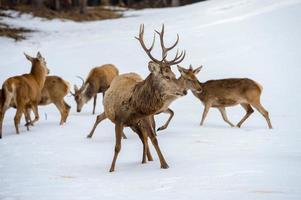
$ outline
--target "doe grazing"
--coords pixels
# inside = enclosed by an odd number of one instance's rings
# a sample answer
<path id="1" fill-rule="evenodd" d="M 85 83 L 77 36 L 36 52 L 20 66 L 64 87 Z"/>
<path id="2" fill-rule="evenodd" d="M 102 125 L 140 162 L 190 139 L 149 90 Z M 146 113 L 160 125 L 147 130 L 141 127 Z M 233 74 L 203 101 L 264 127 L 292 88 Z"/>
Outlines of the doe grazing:
<path id="1" fill-rule="evenodd" d="M 121 149 L 121 139 L 124 127 L 130 127 L 133 131 L 137 133 L 143 145 L 143 152 L 142 163 L 146 163 L 146 156 L 149 161 L 153 160 L 149 150 L 147 139 L 149 137 L 158 155 L 161 164 L 161 168 L 169 168 L 160 149 L 158 143 L 152 124 L 151 116 L 165 108 L 173 101 L 179 97 L 184 96 L 187 92 L 179 83 L 174 74 L 171 70 L 170 66 L 180 63 L 185 58 L 185 52 L 177 53 L 173 60 L 168 61 L 166 58 L 168 51 L 175 47 L 178 42 L 179 36 L 174 45 L 168 48 L 165 47 L 163 42 L 164 26 L 163 24 L 161 33 L 162 37 L 161 43 L 162 53 L 162 60 L 158 60 L 151 55 L 151 51 L 154 46 L 155 38 L 150 48 L 146 47 L 143 40 L 144 32 L 144 27 L 142 24 L 140 27 L 139 37 L 136 37 L 139 41 L 142 47 L 152 61 L 148 66 L 150 73 L 144 80 L 136 73 L 130 73 L 117 76 L 112 82 L 110 87 L 106 92 L 104 99 L 104 112 L 98 116 L 93 128 L 92 132 L 94 131 L 96 126 L 104 119 L 109 118 L 115 125 L 115 130 L 116 140 L 114 157 L 111 165 L 110 172 L 114 171 L 117 157 Z"/>
<path id="2" fill-rule="evenodd" d="M 105 93 L 105 92 L 109 87 L 112 81 L 119 73 L 118 69 L 113 65 L 111 64 L 106 64 L 99 67 L 97 67 L 93 68 L 88 75 L 88 76 L 85 81 L 80 77 L 79 77 L 82 81 L 83 82 L 81 87 L 79 89 L 75 84 L 74 87 L 74 93 L 71 93 L 74 97 L 77 104 L 77 112 L 81 112 L 81 110 L 84 104 L 91 100 L 92 97 L 94 97 L 93 112 L 91 113 L 95 114 L 95 111 L 97 96 L 98 93 L 103 93 L 103 97 Z"/>
<path id="3" fill-rule="evenodd" d="M 30 73 L 17 76 L 11 77 L 4 81 L 2 88 L 2 103 L 0 111 L 0 138 L 2 138 L 2 132 L 3 120 L 6 112 L 9 107 L 16 106 L 16 114 L 14 120 L 15 128 L 17 133 L 19 133 L 19 124 L 23 113 L 26 115 L 26 109 L 31 108 L 35 114 L 35 118 L 33 122 L 35 122 L 39 120 L 38 106 L 41 96 L 41 92 L 44 86 L 46 75 L 50 72 L 46 65 L 46 61 L 39 52 L 35 58 L 25 54 L 25 56 L 32 64 Z M 26 116 L 27 119 L 30 117 Z"/>
<path id="4" fill-rule="evenodd" d="M 246 113 L 236 126 L 240 127 L 249 116 L 254 112 L 253 107 L 261 113 L 265 119 L 270 129 L 273 127 L 270 120 L 268 111 L 263 107 L 260 101 L 260 97 L 263 89 L 261 85 L 255 81 L 247 78 L 227 78 L 229 79 L 210 80 L 206 82 L 200 84 L 202 88 L 202 92 L 191 91 L 204 105 L 204 109 L 200 125 L 203 125 L 208 112 L 211 107 L 217 108 L 220 112 L 224 121 L 232 127 L 235 127 L 228 119 L 226 112 L 226 107 L 234 106 L 239 104 L 245 109 Z"/>

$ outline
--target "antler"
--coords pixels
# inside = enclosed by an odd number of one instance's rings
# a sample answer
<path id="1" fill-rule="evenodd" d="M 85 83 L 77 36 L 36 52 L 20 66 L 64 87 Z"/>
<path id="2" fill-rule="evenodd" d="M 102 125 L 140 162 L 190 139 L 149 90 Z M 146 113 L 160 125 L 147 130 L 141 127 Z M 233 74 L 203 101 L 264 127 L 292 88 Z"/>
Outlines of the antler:
<path id="1" fill-rule="evenodd" d="M 159 63 L 163 61 L 165 59 L 163 59 L 160 61 L 154 58 L 151 54 L 151 52 L 154 46 L 155 42 L 155 35 L 154 33 L 153 41 L 150 47 L 151 48 L 147 48 L 144 42 L 144 24 L 141 24 L 140 26 L 139 33 L 139 37 L 135 37 L 140 43 L 142 47 L 149 57 L 150 59 L 157 63 Z"/>
<path id="2" fill-rule="evenodd" d="M 78 78 L 81 80 L 82 80 L 82 85 L 81 88 L 83 86 L 85 81 L 84 80 L 81 76 L 75 76 Z"/>
<path id="3" fill-rule="evenodd" d="M 161 32 L 157 31 L 156 32 L 160 37 L 160 42 L 162 50 L 162 57 L 165 63 L 170 66 L 170 65 L 174 65 L 179 63 L 185 58 L 186 52 L 187 51 L 181 51 L 180 56 L 178 50 L 177 51 L 176 55 L 173 59 L 169 61 L 166 59 L 168 51 L 172 50 L 178 43 L 179 41 L 179 36 L 177 33 L 177 38 L 174 44 L 169 47 L 166 47 L 164 43 L 164 32 L 165 34 L 164 23 L 162 26 Z"/>

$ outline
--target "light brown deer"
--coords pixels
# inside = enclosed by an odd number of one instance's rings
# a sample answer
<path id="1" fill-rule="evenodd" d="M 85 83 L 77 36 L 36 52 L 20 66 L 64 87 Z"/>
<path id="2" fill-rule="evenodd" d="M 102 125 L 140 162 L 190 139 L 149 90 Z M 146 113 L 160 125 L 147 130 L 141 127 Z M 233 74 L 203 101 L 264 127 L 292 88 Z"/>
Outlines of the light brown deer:
<path id="1" fill-rule="evenodd" d="M 220 112 L 224 121 L 232 127 L 235 127 L 228 119 L 225 107 L 235 106 L 239 104 L 246 110 L 246 114 L 240 121 L 236 126 L 240 128 L 244 121 L 254 112 L 253 107 L 259 111 L 263 116 L 265 118 L 269 128 L 271 129 L 272 125 L 268 113 L 261 104 L 260 99 L 263 87 L 255 81 L 247 78 L 228 78 L 230 79 L 210 80 L 204 83 L 199 82 L 202 88 L 202 92 L 196 92 L 192 91 L 195 96 L 205 105 L 204 110 L 200 124 L 203 125 L 205 119 L 208 112 L 211 107 L 217 108 Z M 187 70 L 183 70 L 183 73 L 187 73 Z M 199 69 L 197 73 L 200 71 Z"/>
<path id="2" fill-rule="evenodd" d="M 43 106 L 48 105 L 52 103 L 56 106 L 60 113 L 61 117 L 60 121 L 60 125 L 64 124 L 66 121 L 71 107 L 64 101 L 64 97 L 70 92 L 70 84 L 59 76 L 47 76 L 46 79 L 41 95 L 41 99 L 39 103 L 40 106 Z"/>
<path id="3" fill-rule="evenodd" d="M 0 110 L 0 139 L 2 136 L 2 128 L 4 116 L 7 109 L 12 105 L 16 105 L 17 111 L 14 120 L 16 131 L 19 134 L 19 124 L 23 113 L 27 113 L 25 108 L 32 108 L 36 118 L 32 121 L 35 122 L 39 119 L 38 108 L 38 104 L 40 100 L 41 94 L 46 78 L 46 76 L 49 72 L 48 68 L 47 68 L 45 60 L 38 51 L 36 58 L 30 56 L 25 54 L 26 57 L 32 64 L 31 70 L 29 74 L 25 74 L 8 78 L 2 85 L 2 98 L 3 100 L 2 107 Z"/>
<path id="4" fill-rule="evenodd" d="M 40 101 L 38 105 L 43 106 L 48 105 L 52 103 L 56 106 L 59 111 L 61 115 L 60 125 L 61 125 L 66 122 L 71 107 L 64 101 L 64 97 L 70 92 L 70 85 L 69 83 L 58 76 L 47 76 L 46 79 L 44 86 L 41 93 L 41 97 Z M 33 121 L 29 118 L 26 118 L 26 117 L 30 116 L 30 114 L 31 108 L 29 107 L 26 109 L 28 113 L 24 113 L 26 119 L 26 123 L 25 126 L 27 126 L 27 130 L 29 130 L 29 125 L 33 125 Z M 9 106 L 16 108 L 17 107 L 13 103 Z M 1 104 L 1 92 L 3 91 L 0 91 L 0 106 Z"/>
<path id="5" fill-rule="evenodd" d="M 190 90 L 196 93 L 200 93 L 202 90 L 202 88 L 196 76 L 199 71 L 201 70 L 202 66 L 201 66 L 194 70 L 193 69 L 191 65 L 189 69 L 186 69 L 178 65 L 177 68 L 181 75 L 178 79 L 180 85 L 187 90 Z M 165 124 L 157 129 L 158 132 L 167 128 L 170 122 L 174 115 L 174 111 L 172 109 L 168 108 L 165 111 L 161 112 L 162 113 L 163 113 L 169 114 L 169 117 Z M 154 130 L 155 128 L 155 122 L 153 118 Z M 161 114 L 160 113 L 156 113 L 159 114 Z"/>
<path id="6" fill-rule="evenodd" d="M 79 77 L 83 82 L 81 88 L 78 88 L 75 84 L 74 87 L 74 93 L 71 93 L 74 97 L 77 104 L 77 112 L 81 112 L 81 110 L 84 104 L 91 100 L 92 97 L 94 97 L 93 112 L 93 114 L 95 114 L 95 110 L 97 97 L 97 93 L 103 93 L 103 97 L 104 95 L 106 90 L 109 88 L 110 84 L 115 77 L 119 74 L 118 70 L 114 65 L 110 64 L 106 64 L 99 67 L 96 67 L 91 70 L 88 76 L 84 82 L 83 78 Z"/>
<path id="7" fill-rule="evenodd" d="M 163 41 L 161 39 L 162 55 L 162 60 L 158 60 L 151 55 L 151 52 L 154 46 L 155 39 L 154 38 L 150 48 L 147 48 L 144 42 L 144 27 L 142 24 L 140 27 L 139 37 L 136 37 L 139 41 L 142 47 L 149 57 L 153 62 L 149 62 L 149 69 L 150 73 L 144 81 L 137 73 L 130 73 L 117 76 L 112 82 L 110 87 L 106 92 L 104 99 L 104 112 L 98 116 L 93 128 L 92 132 L 94 131 L 96 126 L 104 119 L 109 118 L 115 125 L 116 142 L 115 147 L 115 152 L 111 166 L 110 172 L 114 171 L 116 160 L 121 148 L 121 139 L 124 127 L 131 127 L 138 135 L 143 145 L 143 154 L 142 163 L 146 163 L 146 156 L 149 160 L 153 160 L 149 150 L 147 139 L 150 138 L 160 159 L 161 168 L 169 168 L 161 152 L 152 126 L 151 117 L 154 114 L 160 111 L 171 103 L 176 99 L 188 93 L 181 86 L 170 68 L 170 66 L 181 62 L 185 56 L 185 52 L 177 53 L 174 59 L 169 61 L 166 59 L 168 51 L 175 47 L 179 39 L 169 48 L 165 48 Z M 164 35 L 164 25 L 160 34 Z"/>

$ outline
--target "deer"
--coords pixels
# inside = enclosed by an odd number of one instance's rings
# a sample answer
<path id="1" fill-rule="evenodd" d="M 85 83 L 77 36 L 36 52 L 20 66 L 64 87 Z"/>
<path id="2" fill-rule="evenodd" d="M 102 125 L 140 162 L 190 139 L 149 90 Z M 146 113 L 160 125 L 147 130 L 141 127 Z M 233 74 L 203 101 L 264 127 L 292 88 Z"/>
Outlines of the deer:
<path id="1" fill-rule="evenodd" d="M 14 123 L 17 135 L 19 132 L 19 126 L 21 117 L 23 113 L 27 115 L 26 109 L 31 108 L 35 114 L 35 118 L 33 121 L 33 123 L 39 120 L 38 106 L 41 96 L 42 89 L 43 89 L 47 74 L 50 72 L 46 64 L 45 57 L 44 59 L 39 51 L 36 57 L 32 57 L 24 53 L 25 57 L 30 61 L 32 65 L 30 73 L 17 76 L 11 77 L 5 80 L 2 86 L 2 103 L 0 111 L 0 138 L 2 138 L 2 132 L 3 120 L 6 112 L 8 108 L 12 105 L 16 105 L 16 113 L 14 119 Z M 26 116 L 27 119 L 31 117 Z"/>
<path id="2" fill-rule="evenodd" d="M 104 98 L 105 92 L 109 87 L 112 81 L 119 73 L 118 69 L 113 65 L 111 64 L 106 64 L 101 66 L 93 68 L 89 73 L 88 76 L 85 81 L 82 77 L 78 76 L 82 81 L 82 85 L 79 89 L 75 84 L 74 87 L 74 93 L 71 92 L 77 104 L 77 112 L 81 112 L 81 110 L 84 104 L 91 100 L 92 96 L 94 99 L 93 105 L 93 109 L 92 113 L 95 114 L 95 111 L 97 96 L 98 93 L 102 93 Z"/>
<path id="3" fill-rule="evenodd" d="M 70 83 L 58 76 L 47 76 L 46 79 L 44 86 L 41 93 L 41 99 L 38 104 L 39 106 L 43 106 L 48 105 L 52 103 L 56 106 L 60 113 L 61 117 L 60 121 L 60 125 L 62 125 L 67 122 L 66 121 L 70 111 L 70 105 L 69 105 L 65 102 L 64 98 L 70 91 Z M 29 118 L 27 121 L 31 121 Z"/>
<path id="4" fill-rule="evenodd" d="M 161 41 L 162 55 L 162 59 L 160 60 L 152 56 L 151 52 L 154 46 L 155 40 L 155 33 L 151 46 L 147 48 L 144 42 L 144 24 L 140 25 L 139 36 L 135 37 L 139 42 L 142 48 L 152 61 L 148 63 L 149 74 L 144 80 L 137 73 L 128 73 L 120 75 L 114 78 L 108 90 L 106 91 L 103 102 L 104 106 L 104 112 L 97 116 L 96 121 L 91 132 L 93 132 L 98 124 L 105 119 L 108 119 L 115 124 L 115 147 L 114 154 L 110 169 L 110 172 L 115 171 L 115 166 L 118 155 L 121 149 L 121 139 L 124 127 L 129 127 L 136 133 L 137 133 L 143 145 L 143 150 L 142 163 L 146 163 L 146 158 L 151 162 L 153 159 L 150 153 L 147 141 L 149 137 L 159 157 L 161 168 L 166 169 L 169 167 L 160 149 L 154 130 L 153 130 L 151 117 L 156 113 L 165 110 L 174 100 L 187 94 L 187 92 L 179 83 L 171 69 L 171 66 L 179 63 L 185 58 L 185 51 L 177 52 L 175 56 L 172 60 L 167 60 L 167 53 L 176 46 L 179 40 L 179 36 L 177 34 L 177 41 L 170 47 L 165 47 L 163 39 Z M 159 34 L 164 35 L 164 26 L 163 24 L 161 32 L 155 31 Z"/>
<path id="5" fill-rule="evenodd" d="M 59 111 L 61 115 L 60 125 L 63 125 L 66 121 L 71 107 L 64 101 L 64 97 L 70 92 L 70 83 L 58 76 L 47 76 L 46 79 L 44 86 L 41 93 L 41 98 L 38 104 L 40 106 L 44 106 L 48 105 L 52 103 L 56 106 Z M 29 125 L 33 125 L 33 122 L 30 117 L 25 119 L 26 121 L 27 130 L 29 130 Z M 26 113 L 24 113 L 25 117 L 31 116 L 30 115 L 31 108 L 27 106 Z M 9 106 L 16 108 L 16 105 L 12 104 Z M 0 106 L 1 104 L 1 90 L 0 92 Z"/>
<path id="6" fill-rule="evenodd" d="M 261 103 L 260 98 L 263 88 L 260 84 L 255 81 L 248 78 L 227 78 L 229 79 L 210 80 L 203 83 L 199 82 L 202 89 L 202 92 L 196 92 L 192 90 L 193 95 L 199 99 L 204 106 L 204 110 L 200 124 L 202 127 L 208 112 L 211 107 L 218 109 L 221 114 L 224 121 L 232 127 L 235 127 L 228 119 L 226 111 L 226 107 L 230 107 L 240 104 L 246 112 L 246 113 L 236 126 L 240 128 L 247 118 L 254 112 L 254 107 L 264 117 L 267 123 L 269 128 L 272 129 L 272 125 L 270 120 L 268 111 L 263 107 Z M 183 74 L 191 73 L 197 74 L 201 70 L 202 66 L 195 70 L 191 69 L 187 70 L 182 68 L 181 70 Z"/>
<path id="7" fill-rule="evenodd" d="M 202 91 L 202 88 L 200 84 L 199 85 L 199 81 L 196 76 L 200 70 L 201 70 L 202 66 L 199 67 L 194 70 L 192 67 L 192 65 L 190 65 L 189 69 L 186 69 L 182 67 L 179 65 L 177 65 L 177 68 L 181 75 L 178 79 L 180 85 L 181 84 L 183 88 L 184 88 L 187 90 L 191 90 L 192 92 L 199 93 Z M 170 122 L 174 115 L 174 111 L 172 109 L 168 108 L 162 112 L 161 113 L 164 113 L 169 114 L 169 117 L 165 123 L 165 124 L 158 128 L 156 131 L 161 131 L 167 128 Z M 156 125 L 154 119 L 153 118 L 153 123 L 154 131 Z M 159 114 L 161 114 L 160 113 L 156 113 Z"/>

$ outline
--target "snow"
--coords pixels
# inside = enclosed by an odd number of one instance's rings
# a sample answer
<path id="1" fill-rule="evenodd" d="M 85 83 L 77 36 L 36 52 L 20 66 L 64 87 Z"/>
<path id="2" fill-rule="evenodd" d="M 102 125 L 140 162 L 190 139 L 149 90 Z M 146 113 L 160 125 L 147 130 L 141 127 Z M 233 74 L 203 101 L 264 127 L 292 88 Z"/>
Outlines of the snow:
<path id="1" fill-rule="evenodd" d="M 6 113 L 3 130 L 3 138 L 0 142 L 0 200 L 89 199 L 239 199 L 301 199 L 301 148 L 300 107 L 301 96 L 299 93 L 301 64 L 301 0 L 212 0 L 178 8 L 153 9 L 125 12 L 126 17 L 120 19 L 80 23 L 56 20 L 50 21 L 23 15 L 19 19 L 5 18 L 2 21 L 13 26 L 34 29 L 38 31 L 28 35 L 30 39 L 17 43 L 10 39 L 0 37 L 0 82 L 4 81 L 7 77 L 28 72 L 30 67 L 29 63 L 22 54 L 26 52 L 34 56 L 38 50 L 45 56 L 52 74 L 59 75 L 74 84 L 81 84 L 76 75 L 85 76 L 92 67 L 107 63 L 114 63 L 122 73 L 135 71 L 145 77 L 148 73 L 146 64 L 149 60 L 135 39 L 141 22 L 146 26 L 146 39 L 150 40 L 154 29 L 160 29 L 162 22 L 166 27 L 166 39 L 171 43 L 176 37 L 177 32 L 180 36 L 179 48 L 187 50 L 187 56 L 182 65 L 187 67 L 191 62 L 194 66 L 205 65 L 198 76 L 200 81 L 231 77 L 248 77 L 254 79 L 263 85 L 262 103 L 269 112 L 274 129 L 269 130 L 264 119 L 257 111 L 243 124 L 242 128 L 230 128 L 222 119 L 217 110 L 211 108 L 203 127 L 199 126 L 203 106 L 191 93 L 173 103 L 171 107 L 176 113 L 167 130 L 158 133 L 159 144 L 170 167 L 166 170 L 161 169 L 157 155 L 151 145 L 154 161 L 141 165 L 142 145 L 137 136 L 128 129 L 124 130 L 129 139 L 122 141 L 122 149 L 117 161 L 116 172 L 108 173 L 114 150 L 114 125 L 108 120 L 99 125 L 92 139 L 85 139 L 93 125 L 96 115 L 92 115 L 92 100 L 84 107 L 82 113 L 76 113 L 76 106 L 72 97 L 66 97 L 66 101 L 73 107 L 67 123 L 63 126 L 59 126 L 59 114 L 54 106 L 40 107 L 40 120 L 28 133 L 22 125 L 20 135 L 16 135 L 13 123 L 15 110 L 11 109 Z M 244 114 L 244 110 L 238 106 L 227 109 L 230 122 L 237 123 Z M 167 117 L 164 113 L 156 117 L 158 126 L 164 123 Z M 103 110 L 100 96 L 97 108 L 98 114 Z M 157 45 L 156 55 L 161 55 Z"/>

